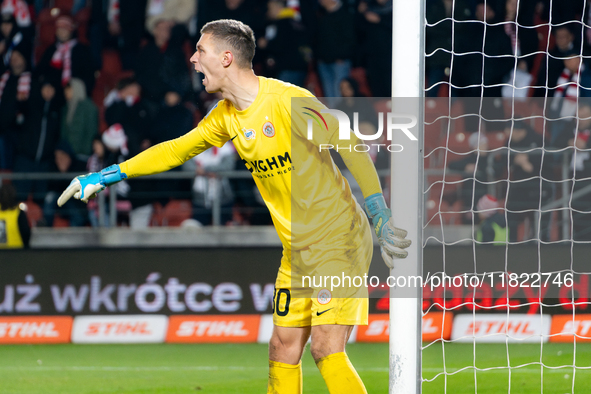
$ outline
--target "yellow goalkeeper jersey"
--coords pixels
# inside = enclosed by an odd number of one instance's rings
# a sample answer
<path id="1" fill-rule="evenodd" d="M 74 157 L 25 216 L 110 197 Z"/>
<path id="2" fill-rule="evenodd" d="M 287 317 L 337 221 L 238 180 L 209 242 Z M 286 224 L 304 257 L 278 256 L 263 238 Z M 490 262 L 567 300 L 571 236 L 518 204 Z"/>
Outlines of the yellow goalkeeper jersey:
<path id="1" fill-rule="evenodd" d="M 348 233 L 354 222 L 355 214 L 362 211 L 352 195 L 349 185 L 333 162 L 328 149 L 319 149 L 320 144 L 328 144 L 334 133 L 338 133 L 338 122 L 333 116 L 323 115 L 324 124 L 314 129 L 313 138 L 308 140 L 306 126 L 310 113 L 326 108 L 309 91 L 274 79 L 259 77 L 259 89 L 256 99 L 246 110 L 238 111 L 229 100 L 221 100 L 192 131 L 177 139 L 160 144 L 121 164 L 121 171 L 132 177 L 164 171 L 180 164 L 213 145 L 219 147 L 231 140 L 245 165 L 251 173 L 268 208 L 281 241 L 286 249 L 301 249 L 322 240 L 332 231 L 339 228 Z M 311 99 L 296 101 L 292 110 L 293 97 L 303 97 Z M 378 181 L 376 192 L 381 192 Z"/>

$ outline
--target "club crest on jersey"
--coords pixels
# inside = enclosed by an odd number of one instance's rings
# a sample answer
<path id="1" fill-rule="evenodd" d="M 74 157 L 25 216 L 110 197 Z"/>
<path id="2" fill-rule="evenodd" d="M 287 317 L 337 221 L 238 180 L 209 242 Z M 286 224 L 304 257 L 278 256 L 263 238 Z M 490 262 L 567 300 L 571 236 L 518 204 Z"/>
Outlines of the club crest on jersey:
<path id="1" fill-rule="evenodd" d="M 250 140 L 255 139 L 256 135 L 256 133 L 254 129 L 248 129 L 242 128 L 242 131 L 246 140 Z"/>
<path id="2" fill-rule="evenodd" d="M 327 289 L 322 289 L 318 292 L 317 299 L 319 304 L 324 305 L 328 304 L 332 299 L 332 297 L 331 292 Z"/>
<path id="3" fill-rule="evenodd" d="M 265 122 L 262 129 L 264 135 L 270 138 L 274 136 L 275 134 L 275 130 L 274 126 L 271 122 L 267 121 L 269 122 Z"/>

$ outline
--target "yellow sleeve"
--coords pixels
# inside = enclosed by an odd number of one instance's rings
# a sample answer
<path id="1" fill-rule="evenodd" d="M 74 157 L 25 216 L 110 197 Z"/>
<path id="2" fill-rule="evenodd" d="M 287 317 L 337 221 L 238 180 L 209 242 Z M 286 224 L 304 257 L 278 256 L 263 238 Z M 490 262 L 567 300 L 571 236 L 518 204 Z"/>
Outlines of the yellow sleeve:
<path id="1" fill-rule="evenodd" d="M 167 171 L 184 163 L 193 157 L 213 146 L 221 147 L 230 139 L 225 127 L 224 114 L 224 110 L 223 101 L 220 101 L 206 116 L 197 127 L 186 134 L 176 139 L 164 142 L 154 146 L 144 151 L 132 158 L 120 164 L 121 172 L 126 174 L 128 178 L 150 175 Z"/>
<path id="2" fill-rule="evenodd" d="M 350 150 L 344 149 L 338 151 L 345 164 L 357 182 L 365 198 L 377 193 L 382 193 L 382 190 L 377 172 L 369 154 L 366 152 L 358 152 L 353 149 Z M 353 133 L 351 133 L 351 145 L 355 145 L 364 143 Z M 335 146 L 339 145 L 338 133 L 335 133 L 331 139 L 330 143 Z"/>
<path id="3" fill-rule="evenodd" d="M 154 146 L 144 151 L 132 158 L 120 164 L 121 172 L 126 174 L 128 178 L 132 178 L 142 176 L 155 174 L 167 171 L 184 163 L 198 154 L 213 146 L 203 138 L 198 127 L 190 132 L 176 139 L 164 142 Z"/>

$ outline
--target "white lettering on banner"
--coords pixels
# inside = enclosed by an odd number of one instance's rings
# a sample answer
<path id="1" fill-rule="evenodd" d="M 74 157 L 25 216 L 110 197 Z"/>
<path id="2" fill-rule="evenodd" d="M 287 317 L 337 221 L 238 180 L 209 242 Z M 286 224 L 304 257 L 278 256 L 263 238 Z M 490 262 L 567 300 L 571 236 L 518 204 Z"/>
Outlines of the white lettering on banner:
<path id="1" fill-rule="evenodd" d="M 67 283 L 63 284 L 49 284 L 47 289 L 35 283 L 32 275 L 27 275 L 25 284 L 7 284 L 0 287 L 0 314 L 16 313 L 27 314 L 57 314 L 104 313 L 125 313 L 135 309 L 145 313 L 178 313 L 188 311 L 204 313 L 215 310 L 222 313 L 237 312 L 243 308 L 243 300 L 252 301 L 255 312 L 267 312 L 271 310 L 274 287 L 273 283 L 245 283 L 244 287 L 249 286 L 250 298 L 244 294 L 244 289 L 238 283 L 228 282 L 213 284 L 201 282 L 183 284 L 177 277 L 162 278 L 160 273 L 151 272 L 144 283 L 104 283 L 104 279 L 97 275 L 90 276 L 88 283 L 78 284 Z M 44 296 L 51 297 L 51 307 L 41 310 L 44 304 L 37 301 Z"/>
<path id="2" fill-rule="evenodd" d="M 504 342 L 508 339 L 509 342 L 526 342 L 539 343 L 541 335 L 544 342 L 548 342 L 548 336 L 550 332 L 550 327 L 551 317 L 548 315 L 538 315 L 516 314 L 486 314 L 478 315 L 467 314 L 455 316 L 452 331 L 452 340 L 463 342 L 472 342 L 474 337 L 479 342 Z"/>
<path id="3" fill-rule="evenodd" d="M 433 325 L 433 319 L 428 317 L 423 317 L 422 322 L 422 333 L 425 334 L 434 334 L 441 331 L 441 328 L 435 325 Z"/>
<path id="4" fill-rule="evenodd" d="M 65 286 L 62 294 L 60 294 L 59 286 L 51 284 L 50 289 L 56 310 L 57 312 L 66 312 L 69 303 L 73 311 L 76 312 L 80 312 L 83 310 L 89 291 L 89 285 L 82 285 L 77 293 L 74 285 L 69 284 Z"/>
<path id="5" fill-rule="evenodd" d="M 34 278 L 31 274 L 25 276 L 25 282 L 28 284 L 10 285 L 6 285 L 4 288 L 4 298 L 0 306 L 0 312 L 10 313 L 14 312 L 19 313 L 36 313 L 41 312 L 41 306 L 38 302 L 33 302 L 41 293 L 42 289 L 40 284 L 34 284 Z M 16 289 L 16 293 L 22 297 L 15 297 L 15 287 Z"/>
<path id="6" fill-rule="evenodd" d="M 389 335 L 389 320 L 375 320 L 370 322 L 368 327 L 364 335 L 370 336 Z M 441 328 L 433 325 L 433 319 L 427 317 L 422 319 L 422 333 L 427 334 L 435 333 L 441 330 Z"/>
<path id="7" fill-rule="evenodd" d="M 215 308 L 222 312 L 233 312 L 237 311 L 240 307 L 240 303 L 238 301 L 242 299 L 242 292 L 241 287 L 234 283 L 221 283 L 213 289 L 212 301 Z"/>
<path id="8" fill-rule="evenodd" d="M 564 326 L 561 331 L 561 333 L 566 333 L 575 334 L 582 336 L 587 336 L 590 334 L 591 324 L 591 320 L 579 320 L 575 321 L 569 320 L 565 322 Z"/>
<path id="9" fill-rule="evenodd" d="M 90 310 L 94 312 L 100 311 L 101 305 L 104 305 L 107 311 L 112 312 L 116 312 L 116 307 L 111 298 L 111 294 L 115 289 L 115 284 L 110 284 L 106 286 L 101 291 L 101 278 L 98 276 L 91 276 L 90 297 Z"/>
<path id="10" fill-rule="evenodd" d="M 4 289 L 4 298 L 2 302 L 1 304 L 0 302 L 0 313 L 4 312 L 5 313 L 9 313 L 13 312 L 14 302 L 14 287 L 11 285 L 7 285 Z"/>
<path id="11" fill-rule="evenodd" d="M 200 337 L 206 336 L 211 337 L 217 337 L 222 336 L 226 337 L 239 336 L 245 336 L 249 334 L 249 331 L 244 329 L 244 321 L 186 321 L 181 323 L 176 333 L 177 336 L 184 337 L 192 336 L 194 335 Z"/>
<path id="12" fill-rule="evenodd" d="M 366 332 L 367 337 L 368 336 L 378 336 L 384 334 L 388 334 L 389 332 L 389 321 L 387 320 L 375 320 L 370 323 Z"/>
<path id="13" fill-rule="evenodd" d="M 0 338 L 8 337 L 13 338 L 18 336 L 24 338 L 38 337 L 39 338 L 47 338 L 58 337 L 59 333 L 55 330 L 55 326 L 53 322 L 41 323 L 28 322 L 24 323 L 18 322 L 12 323 L 0 323 Z"/>
<path id="14" fill-rule="evenodd" d="M 72 332 L 72 343 L 160 343 L 164 341 L 168 324 L 168 317 L 163 315 L 124 315 L 122 316 L 79 316 L 75 317 Z"/>
<path id="15" fill-rule="evenodd" d="M 257 283 L 250 284 L 250 289 L 255 309 L 258 312 L 264 312 L 268 310 L 272 305 L 274 293 L 274 284 L 266 284 L 261 291 L 261 285 Z"/>
<path id="16" fill-rule="evenodd" d="M 15 306 L 16 312 L 21 313 L 36 313 L 41 311 L 41 307 L 39 303 L 34 303 L 32 302 L 35 298 L 41 294 L 41 286 L 35 284 L 31 284 L 27 285 L 17 285 L 17 293 L 24 296 L 19 299 Z M 29 274 L 28 277 L 33 278 Z"/>

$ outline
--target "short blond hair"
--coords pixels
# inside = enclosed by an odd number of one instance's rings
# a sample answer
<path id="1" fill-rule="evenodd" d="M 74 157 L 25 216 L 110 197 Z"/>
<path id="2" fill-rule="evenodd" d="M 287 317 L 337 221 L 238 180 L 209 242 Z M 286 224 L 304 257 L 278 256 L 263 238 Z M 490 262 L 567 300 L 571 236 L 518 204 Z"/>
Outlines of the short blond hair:
<path id="1" fill-rule="evenodd" d="M 252 60 L 254 56 L 256 44 L 254 34 L 251 28 L 245 24 L 239 21 L 226 19 L 209 22 L 201 28 L 201 34 L 211 34 L 216 40 L 228 44 L 231 48 L 237 64 L 241 68 L 252 68 Z"/>

